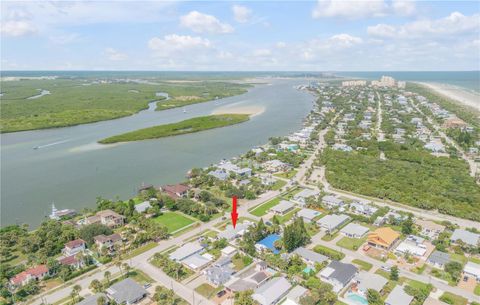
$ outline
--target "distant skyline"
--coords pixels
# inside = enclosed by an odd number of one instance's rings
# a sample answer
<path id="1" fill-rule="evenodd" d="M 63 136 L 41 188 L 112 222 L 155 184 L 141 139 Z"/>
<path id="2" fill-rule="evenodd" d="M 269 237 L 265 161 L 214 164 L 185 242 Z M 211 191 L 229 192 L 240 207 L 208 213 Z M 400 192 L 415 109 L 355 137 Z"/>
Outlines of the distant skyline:
<path id="1" fill-rule="evenodd" d="M 207 1 L 184 2 L 146 1 L 47 1 L 1 1 L 1 70 L 65 70 L 240 71 L 427 71 L 480 70 L 480 6 L 478 1 L 428 1 L 382 0 L 358 1 L 323 0 L 295 2 L 273 1 L 221 2 Z"/>

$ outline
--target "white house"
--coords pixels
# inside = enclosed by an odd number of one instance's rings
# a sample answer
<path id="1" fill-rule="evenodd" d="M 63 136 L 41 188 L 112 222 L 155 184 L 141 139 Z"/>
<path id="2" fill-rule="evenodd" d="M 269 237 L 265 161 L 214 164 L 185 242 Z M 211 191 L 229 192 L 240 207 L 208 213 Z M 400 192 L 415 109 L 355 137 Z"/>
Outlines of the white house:
<path id="1" fill-rule="evenodd" d="M 303 208 L 297 212 L 297 217 L 302 217 L 305 223 L 309 223 L 313 222 L 315 218 L 321 215 L 321 212 L 311 209 Z"/>
<path id="2" fill-rule="evenodd" d="M 340 230 L 340 234 L 341 233 L 346 236 L 352 238 L 362 238 L 369 230 L 369 228 L 355 223 L 350 223 Z"/>
<path id="3" fill-rule="evenodd" d="M 281 300 L 287 293 L 290 289 L 291 285 L 286 278 L 282 277 L 278 277 L 270 280 L 265 283 L 256 289 L 252 297 L 257 302 L 262 305 L 270 305 L 275 304 Z"/>
<path id="4" fill-rule="evenodd" d="M 479 283 L 480 281 L 480 264 L 474 263 L 469 261 L 466 265 L 465 265 L 463 270 L 465 275 L 468 275 L 474 277 Z"/>

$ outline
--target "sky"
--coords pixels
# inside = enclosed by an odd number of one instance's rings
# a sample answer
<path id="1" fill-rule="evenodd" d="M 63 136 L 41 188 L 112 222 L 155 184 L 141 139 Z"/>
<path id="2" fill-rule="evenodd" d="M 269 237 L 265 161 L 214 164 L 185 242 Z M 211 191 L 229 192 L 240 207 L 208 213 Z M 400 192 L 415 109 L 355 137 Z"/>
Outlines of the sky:
<path id="1" fill-rule="evenodd" d="M 391 0 L 349 1 L 341 0 L 301 1 L 193 1 L 5 1 L 1 3 L 1 70 L 156 70 L 219 71 L 419 71 L 480 70 L 480 1 L 425 1 Z"/>

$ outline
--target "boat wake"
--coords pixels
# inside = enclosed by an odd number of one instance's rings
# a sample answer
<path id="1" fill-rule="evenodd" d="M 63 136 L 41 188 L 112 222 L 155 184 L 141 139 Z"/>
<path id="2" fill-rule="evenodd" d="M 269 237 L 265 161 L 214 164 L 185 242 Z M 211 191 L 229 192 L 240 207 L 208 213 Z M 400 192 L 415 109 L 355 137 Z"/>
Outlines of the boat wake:
<path id="1" fill-rule="evenodd" d="M 57 145 L 65 143 L 71 140 L 63 140 L 61 141 L 55 142 L 47 144 L 36 146 L 32 148 L 35 149 L 41 149 L 46 148 L 48 147 Z"/>

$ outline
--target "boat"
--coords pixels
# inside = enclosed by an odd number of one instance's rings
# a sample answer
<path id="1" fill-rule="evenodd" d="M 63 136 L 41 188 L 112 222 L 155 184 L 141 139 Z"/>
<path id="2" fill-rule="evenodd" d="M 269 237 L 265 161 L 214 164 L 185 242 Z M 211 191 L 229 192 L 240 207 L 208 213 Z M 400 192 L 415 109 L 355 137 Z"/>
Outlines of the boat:
<path id="1" fill-rule="evenodd" d="M 39 146 L 32 147 L 34 148 L 32 149 L 36 150 L 40 148 Z"/>
<path id="2" fill-rule="evenodd" d="M 183 109 L 183 113 L 186 113 L 187 112 L 185 106 Z"/>

